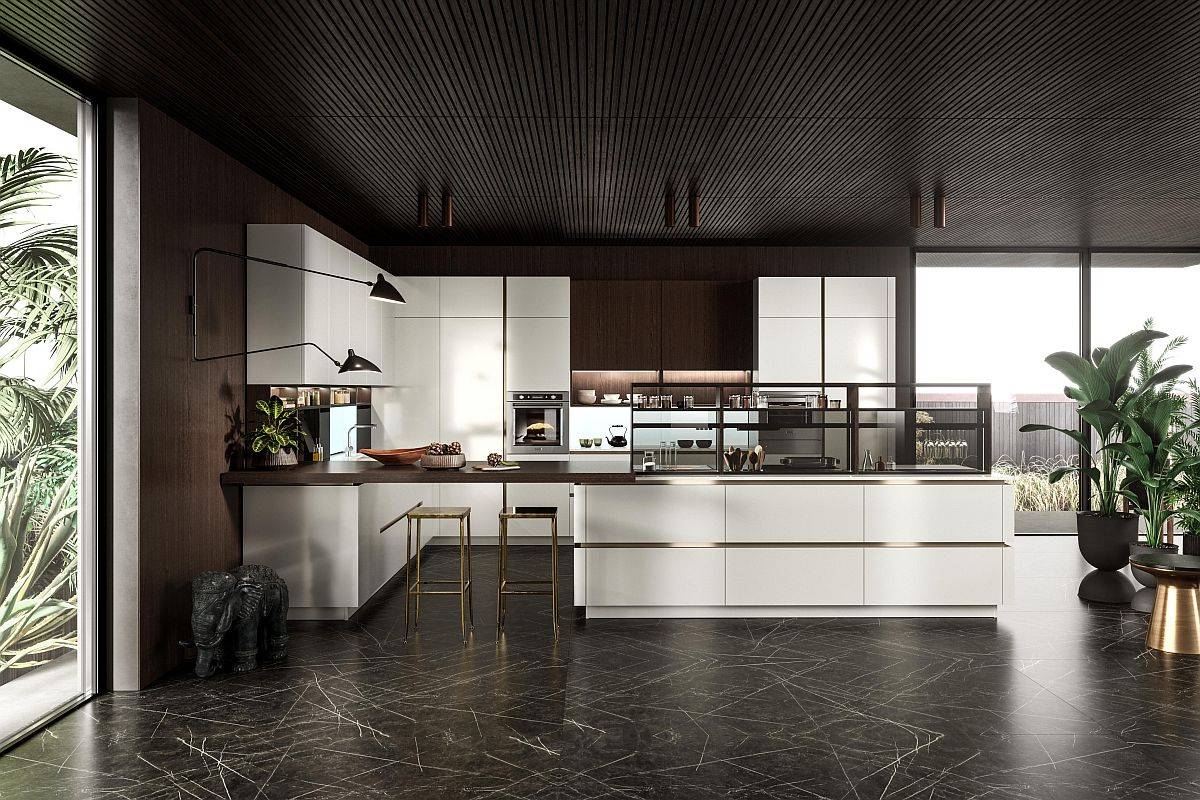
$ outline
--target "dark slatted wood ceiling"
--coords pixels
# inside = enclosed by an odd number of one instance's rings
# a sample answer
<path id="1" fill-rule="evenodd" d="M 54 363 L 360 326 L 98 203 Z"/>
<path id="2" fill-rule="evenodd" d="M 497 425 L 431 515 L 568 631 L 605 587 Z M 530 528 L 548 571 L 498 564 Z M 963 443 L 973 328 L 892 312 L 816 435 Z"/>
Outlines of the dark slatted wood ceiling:
<path id="1" fill-rule="evenodd" d="M 883 243 L 945 246 L 1200 245 L 1200 4 L 1175 0 L 1144 2 L 1061 1 L 781 2 L 758 0 L 652 2 L 303 0 L 174 2 L 155 0 L 6 0 L 0 7 L 0 31 L 12 44 L 99 93 L 144 96 L 371 243 L 564 241 L 630 239 Z M 416 194 L 455 192 L 455 228 L 416 228 Z M 916 186 L 925 195 L 926 227 L 911 230 L 907 195 Z M 948 193 L 948 228 L 931 227 L 932 193 L 939 186 Z M 702 227 L 686 225 L 686 194 L 695 185 L 702 196 Z M 678 226 L 663 228 L 663 194 L 669 186 L 678 192 Z"/>

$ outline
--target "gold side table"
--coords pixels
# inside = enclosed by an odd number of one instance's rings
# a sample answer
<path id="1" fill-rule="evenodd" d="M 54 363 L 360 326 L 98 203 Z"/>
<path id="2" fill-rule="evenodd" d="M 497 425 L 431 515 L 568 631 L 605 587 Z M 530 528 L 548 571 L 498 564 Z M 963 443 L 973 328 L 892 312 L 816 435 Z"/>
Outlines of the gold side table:
<path id="1" fill-rule="evenodd" d="M 498 569 L 497 580 L 497 628 L 503 630 L 507 609 L 507 597 L 514 595 L 550 595 L 552 604 L 552 623 L 555 640 L 559 634 L 558 605 L 559 577 L 558 572 L 557 507 L 508 507 L 501 511 L 499 517 Z M 514 519 L 535 519 L 548 520 L 550 524 L 551 546 L 551 580 L 536 580 L 514 581 L 508 579 L 508 533 L 509 521 Z M 550 589 L 510 589 L 509 586 L 532 586 L 549 585 Z"/>
<path id="2" fill-rule="evenodd" d="M 1184 555 L 1150 553 L 1131 556 L 1130 563 L 1154 575 L 1157 580 L 1156 597 L 1147 632 L 1146 643 L 1148 648 L 1174 653 L 1189 654 L 1200 654 L 1200 557 Z"/>
<path id="3" fill-rule="evenodd" d="M 471 598 L 471 546 L 470 507 L 454 507 L 418 506 L 407 512 L 408 521 L 406 535 L 406 563 L 412 568 L 406 568 L 405 581 L 405 621 L 404 640 L 408 636 L 410 604 L 414 606 L 413 629 L 417 630 L 419 625 L 420 599 L 422 595 L 458 595 L 460 602 L 460 624 L 462 636 L 465 642 L 468 626 L 473 630 L 473 610 Z M 421 523 L 425 520 L 459 520 L 459 580 L 421 580 Z M 458 589 L 429 590 L 422 588 L 426 585 L 457 585 Z M 414 565 L 412 549 L 413 545 L 414 521 L 417 549 Z M 415 581 L 410 580 L 415 569 Z"/>

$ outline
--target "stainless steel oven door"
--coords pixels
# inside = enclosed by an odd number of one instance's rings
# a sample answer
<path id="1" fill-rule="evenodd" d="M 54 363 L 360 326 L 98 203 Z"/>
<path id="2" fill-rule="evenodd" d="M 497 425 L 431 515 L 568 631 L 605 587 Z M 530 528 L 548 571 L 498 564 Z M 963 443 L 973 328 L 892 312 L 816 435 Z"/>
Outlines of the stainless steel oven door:
<path id="1" fill-rule="evenodd" d="M 518 458 L 523 454 L 534 455 L 569 454 L 568 412 L 569 404 L 566 393 L 513 392 L 509 394 L 507 405 L 507 424 L 506 455 Z"/>

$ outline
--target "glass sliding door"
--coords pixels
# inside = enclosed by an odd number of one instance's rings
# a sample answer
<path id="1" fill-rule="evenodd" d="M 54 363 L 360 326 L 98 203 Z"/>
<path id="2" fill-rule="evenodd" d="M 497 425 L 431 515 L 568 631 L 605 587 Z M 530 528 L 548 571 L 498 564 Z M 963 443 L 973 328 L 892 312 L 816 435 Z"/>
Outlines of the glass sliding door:
<path id="1" fill-rule="evenodd" d="M 1079 461 L 1079 450 L 1067 437 L 1054 433 L 1021 434 L 1018 429 L 1029 422 L 1072 428 L 1079 424 L 1075 404 L 1063 395 L 1064 378 L 1043 362 L 1046 355 L 1055 350 L 1079 351 L 1079 256 L 1075 253 L 973 253 L 917 252 L 916 261 L 915 365 L 917 382 L 990 382 L 993 386 L 992 470 L 1012 476 L 1016 491 L 1017 533 L 1074 532 L 1080 489 L 1073 476 L 1051 486 L 1048 479 L 1051 469 Z M 946 389 L 917 398 L 919 406 L 953 406 L 967 400 Z M 954 441 L 955 431 L 927 431 L 935 439 Z M 931 441 L 930 452 L 938 452 L 937 441 Z"/>
<path id="2" fill-rule="evenodd" d="M 91 107 L 0 53 L 0 508 L 0 748 L 91 692 L 94 679 L 91 593 L 94 586 L 94 501 L 91 441 L 93 416 L 90 257 L 92 203 L 89 197 Z"/>

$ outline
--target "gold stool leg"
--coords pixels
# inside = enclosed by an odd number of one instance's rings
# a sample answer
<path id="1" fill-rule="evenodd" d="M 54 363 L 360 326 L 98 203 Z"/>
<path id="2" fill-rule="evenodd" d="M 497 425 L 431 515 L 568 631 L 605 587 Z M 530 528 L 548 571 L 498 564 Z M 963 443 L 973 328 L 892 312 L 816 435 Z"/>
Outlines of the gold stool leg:
<path id="1" fill-rule="evenodd" d="M 509 520 L 506 519 L 502 527 L 501 535 L 503 558 L 503 573 L 501 577 L 501 598 L 499 610 L 500 618 L 500 625 L 502 626 L 506 623 L 507 609 L 507 594 L 505 594 L 507 581 L 507 572 L 509 560 L 508 541 L 508 528 Z"/>
<path id="2" fill-rule="evenodd" d="M 504 534 L 506 521 L 502 515 L 499 520 L 497 555 L 497 587 L 496 620 L 497 629 L 502 628 L 502 621 L 501 612 L 503 597 L 504 567 Z"/>
<path id="3" fill-rule="evenodd" d="M 415 537 L 416 557 L 415 563 L 416 579 L 415 583 L 416 589 L 416 594 L 414 600 L 414 614 L 413 627 L 414 631 L 419 630 L 419 620 L 421 597 L 421 576 L 420 572 L 421 558 L 421 535 L 422 521 L 419 517 L 416 523 Z"/>
<path id="4" fill-rule="evenodd" d="M 409 616 L 412 590 L 411 585 L 411 573 L 412 543 L 411 539 L 412 529 L 412 521 L 410 517 L 406 521 L 406 552 L 405 575 L 405 606 L 404 629 L 404 640 L 406 642 L 409 628 Z"/>
<path id="5" fill-rule="evenodd" d="M 552 616 L 554 635 L 556 641 L 559 635 L 558 605 L 559 601 L 558 551 L 557 528 L 557 515 L 550 519 L 551 527 L 551 560 L 552 584 L 551 588 L 552 606 Z"/>
<path id="6" fill-rule="evenodd" d="M 463 640 L 465 641 L 466 637 L 466 579 L 465 544 L 465 531 L 464 522 L 460 517 L 459 524 L 460 572 L 459 580 L 460 590 L 460 627 Z"/>
<path id="7" fill-rule="evenodd" d="M 1146 642 L 1148 648 L 1174 653 L 1189 654 L 1200 654 L 1200 583 L 1190 578 L 1180 580 L 1160 574 L 1156 576 L 1158 582 L 1155 601 L 1147 633 Z"/>
<path id="8" fill-rule="evenodd" d="M 473 616 L 473 602 L 472 565 L 471 520 L 469 512 L 466 519 L 466 573 L 467 581 L 466 585 L 467 593 L 467 603 L 469 626 L 472 631 L 474 629 Z"/>

